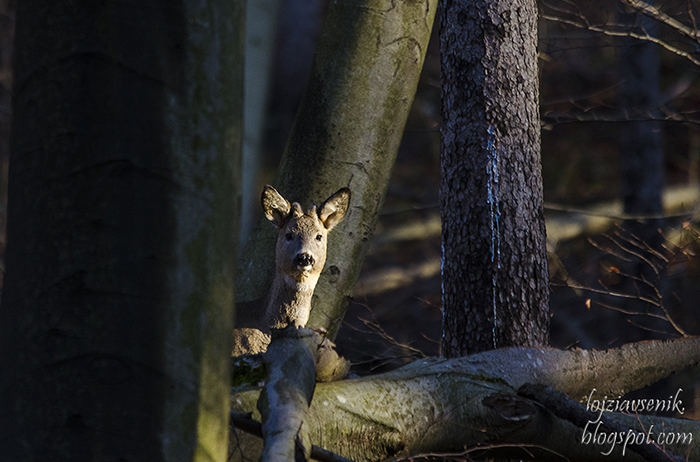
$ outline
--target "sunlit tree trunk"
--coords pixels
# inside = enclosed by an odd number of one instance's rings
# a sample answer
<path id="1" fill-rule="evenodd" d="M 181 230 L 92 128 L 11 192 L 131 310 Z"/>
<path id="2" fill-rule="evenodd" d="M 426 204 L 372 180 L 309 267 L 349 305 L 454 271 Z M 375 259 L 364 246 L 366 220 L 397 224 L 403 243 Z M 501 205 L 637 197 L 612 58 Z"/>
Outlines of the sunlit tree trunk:
<path id="1" fill-rule="evenodd" d="M 274 186 L 286 197 L 306 205 L 323 200 L 342 187 L 350 187 L 352 194 L 350 208 L 343 222 L 329 235 L 327 260 L 314 292 L 309 326 L 327 328 L 331 338 L 335 338 L 348 305 L 384 201 L 388 183 L 426 54 L 437 5 L 437 0 L 402 2 L 386 0 L 363 0 L 358 2 L 332 2 L 325 20 L 306 89 L 290 135 Z M 262 297 L 269 288 L 275 264 L 274 249 L 277 234 L 266 219 L 258 225 L 242 255 L 237 281 L 237 293 L 242 302 Z"/>
<path id="2" fill-rule="evenodd" d="M 0 314 L 0 461 L 77 461 L 138 460 L 161 461 L 226 460 L 230 374 L 229 363 L 235 258 L 242 71 L 242 1 L 116 3 L 112 2 L 31 0 L 18 2 L 9 190 L 7 270 Z"/>
<path id="3" fill-rule="evenodd" d="M 442 66 L 442 178 L 440 198 L 443 250 L 443 356 L 454 357 L 499 347 L 540 345 L 548 343 L 548 304 L 549 300 L 541 174 L 536 32 L 537 8 L 534 0 L 461 1 L 445 0 L 442 4 L 440 41 Z"/>

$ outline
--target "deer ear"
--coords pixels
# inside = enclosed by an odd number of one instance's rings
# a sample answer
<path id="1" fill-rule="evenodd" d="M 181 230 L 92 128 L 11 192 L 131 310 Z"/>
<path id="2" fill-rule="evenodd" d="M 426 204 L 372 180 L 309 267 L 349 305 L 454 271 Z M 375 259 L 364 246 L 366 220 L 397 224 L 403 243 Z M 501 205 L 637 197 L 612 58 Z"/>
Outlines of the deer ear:
<path id="1" fill-rule="evenodd" d="M 291 208 L 291 204 L 279 194 L 277 190 L 270 185 L 266 185 L 263 190 L 261 198 L 262 208 L 267 219 L 270 220 L 275 227 L 281 228 L 289 215 Z"/>
<path id="2" fill-rule="evenodd" d="M 331 230 L 335 226 L 342 221 L 348 209 L 351 195 L 349 188 L 342 188 L 327 199 L 321 206 L 318 212 L 319 218 L 327 230 Z"/>

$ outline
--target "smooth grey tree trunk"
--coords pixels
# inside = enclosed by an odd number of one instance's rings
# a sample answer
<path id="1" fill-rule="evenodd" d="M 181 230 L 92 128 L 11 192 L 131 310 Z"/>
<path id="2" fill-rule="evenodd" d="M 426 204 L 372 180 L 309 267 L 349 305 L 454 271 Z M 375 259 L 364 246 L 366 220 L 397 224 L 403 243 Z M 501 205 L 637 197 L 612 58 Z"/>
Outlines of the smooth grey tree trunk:
<path id="1" fill-rule="evenodd" d="M 540 131 L 538 109 L 537 36 L 537 8 L 534 0 L 461 1 L 445 0 L 442 4 L 440 41 L 442 66 L 442 180 L 440 193 L 443 251 L 442 271 L 443 291 L 443 356 L 454 357 L 500 347 L 548 344 L 549 300 L 540 152 Z"/>
<path id="2" fill-rule="evenodd" d="M 9 180 L 7 270 L 0 312 L 0 461 L 86 461 L 90 460 L 169 461 L 226 461 L 230 375 L 229 364 L 240 157 L 243 20 L 243 1 L 158 1 L 141 4 L 112 2 L 29 0 L 18 2 L 14 72 L 13 128 Z"/>
<path id="3" fill-rule="evenodd" d="M 309 327 L 325 327 L 333 340 L 342 321 L 376 224 L 423 64 L 438 1 L 397 2 L 386 0 L 364 0 L 357 2 L 334 2 L 330 4 L 306 89 L 274 185 L 283 196 L 306 206 L 323 200 L 343 186 L 352 190 L 350 209 L 343 222 L 329 235 L 327 260 L 314 293 Z M 256 229 L 242 256 L 236 286 L 241 301 L 260 299 L 269 288 L 274 269 L 276 232 L 267 220 L 263 220 Z"/>

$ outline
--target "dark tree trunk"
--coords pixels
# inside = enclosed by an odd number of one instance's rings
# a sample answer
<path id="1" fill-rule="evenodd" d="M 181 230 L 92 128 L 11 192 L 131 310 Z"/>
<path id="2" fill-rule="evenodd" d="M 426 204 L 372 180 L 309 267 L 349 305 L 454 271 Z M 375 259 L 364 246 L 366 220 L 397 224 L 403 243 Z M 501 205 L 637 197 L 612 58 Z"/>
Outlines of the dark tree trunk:
<path id="1" fill-rule="evenodd" d="M 275 61 L 271 102 L 272 112 L 277 115 L 271 126 L 269 144 L 274 156 L 281 156 L 306 86 L 321 30 L 326 2 L 322 0 L 284 0 L 281 5 Z"/>
<path id="2" fill-rule="evenodd" d="M 657 108 L 660 103 L 659 83 L 660 65 L 658 45 L 633 38 L 622 38 L 621 42 L 619 64 L 621 82 L 619 100 L 621 106 L 633 119 L 648 118 L 652 120 L 645 121 L 627 122 L 620 126 L 619 143 L 621 178 L 621 191 L 625 214 L 642 215 L 658 215 L 663 212 L 662 197 L 664 182 L 664 159 L 662 141 L 661 123 L 652 119 L 660 114 Z M 636 24 L 643 30 L 653 36 L 655 32 L 655 20 L 640 14 L 624 14 L 621 19 L 632 27 Z M 648 230 L 645 237 L 652 237 L 656 233 L 655 229 L 662 223 L 658 220 L 649 220 L 646 226 L 632 225 L 634 231 Z"/>
<path id="3" fill-rule="evenodd" d="M 664 253 L 664 238 L 657 230 L 664 226 L 662 200 L 664 184 L 664 158 L 661 122 L 655 120 L 660 114 L 658 107 L 662 100 L 659 90 L 660 62 L 658 45 L 630 37 L 619 39 L 618 67 L 620 82 L 618 97 L 619 105 L 631 120 L 620 124 L 618 133 L 621 193 L 625 214 L 634 217 L 625 221 L 619 233 L 623 243 L 621 247 L 631 247 L 636 254 L 626 254 L 627 261 L 619 260 L 617 266 L 621 277 L 614 286 L 610 286 L 614 291 L 625 293 L 632 297 L 617 301 L 623 311 L 645 313 L 651 307 L 639 298 L 657 299 L 658 294 L 666 295 L 667 289 L 659 270 L 666 263 L 655 255 L 654 250 Z M 629 29 L 655 36 L 656 21 L 640 13 L 628 12 L 621 15 L 620 22 L 628 25 Z M 653 332 L 665 331 L 666 326 L 662 321 L 650 317 L 639 320 L 649 330 L 640 329 L 625 341 L 633 341 L 656 337 Z M 622 322 L 626 316 L 620 312 L 611 312 L 606 315 L 616 322 Z"/>
<path id="4" fill-rule="evenodd" d="M 500 347 L 542 345 L 548 342 L 548 305 L 549 299 L 541 173 L 536 32 L 537 11 L 535 0 L 462 1 L 446 0 L 442 3 L 440 40 L 442 65 L 442 135 L 440 207 L 443 225 L 443 356 L 455 357 Z"/>
<path id="5" fill-rule="evenodd" d="M 27 0 L 18 2 L 9 194 L 7 268 L 0 317 L 0 461 L 175 460 L 226 460 L 228 425 L 230 332 L 232 321 L 242 73 L 242 1 L 120 3 L 81 1 Z"/>

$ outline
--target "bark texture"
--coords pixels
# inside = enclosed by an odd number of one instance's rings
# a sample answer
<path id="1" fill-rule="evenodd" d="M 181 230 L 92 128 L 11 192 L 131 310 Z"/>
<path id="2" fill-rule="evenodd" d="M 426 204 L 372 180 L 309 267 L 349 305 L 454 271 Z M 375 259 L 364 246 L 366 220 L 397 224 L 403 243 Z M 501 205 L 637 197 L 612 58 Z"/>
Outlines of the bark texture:
<path id="1" fill-rule="evenodd" d="M 321 201 L 342 186 L 351 188 L 352 198 L 349 214 L 329 237 L 327 262 L 314 292 L 309 326 L 326 328 L 333 340 L 342 320 L 376 223 L 423 63 L 437 5 L 436 0 L 401 2 L 386 0 L 363 0 L 355 2 L 332 2 L 322 32 L 305 95 L 296 118 L 274 186 L 285 196 L 304 205 Z M 274 267 L 275 231 L 265 219 L 257 228 L 242 257 L 237 282 L 237 294 L 242 302 L 261 298 L 270 285 Z"/>
<path id="2" fill-rule="evenodd" d="M 242 1 L 118 3 L 77 0 L 62 2 L 30 0 L 18 3 L 13 111 L 14 119 L 9 186 L 7 273 L 0 311 L 0 460 L 143 460 L 156 461 L 225 460 L 230 384 L 229 361 L 235 258 L 242 85 Z"/>
<path id="3" fill-rule="evenodd" d="M 442 2 L 440 39 L 442 68 L 442 180 L 440 194 L 443 250 L 442 267 L 443 295 L 443 356 L 454 357 L 499 347 L 540 345 L 548 343 L 548 286 L 541 172 L 538 97 L 536 7 L 534 0 L 464 1 L 446 0 Z"/>
<path id="4" fill-rule="evenodd" d="M 354 460 L 381 460 L 419 454 L 460 453 L 480 445 L 505 445 L 502 452 L 475 453 L 483 456 L 527 459 L 533 453 L 536 460 L 607 461 L 643 461 L 629 450 L 622 457 L 622 444 L 617 444 L 611 455 L 604 455 L 611 445 L 582 444 L 583 430 L 567 420 L 557 417 L 541 406 L 517 394 L 519 388 L 527 383 L 549 385 L 577 400 L 586 400 L 595 389 L 593 399 L 615 398 L 629 391 L 643 387 L 673 373 L 700 362 L 700 338 L 673 341 L 632 344 L 608 351 L 579 350 L 565 351 L 548 348 L 513 348 L 494 350 L 451 360 L 433 358 L 417 361 L 396 371 L 371 377 L 317 385 L 307 417 L 312 443 Z M 658 431 L 691 433 L 695 439 L 700 428 L 697 421 L 643 416 L 624 416 L 618 413 L 606 412 L 608 416 L 637 431 L 653 426 Z M 232 409 L 240 413 L 253 412 L 259 391 L 245 391 L 232 396 Z M 700 456 L 698 445 L 683 443 L 664 447 L 689 460 L 698 460 Z M 234 459 L 242 454 L 251 459 L 256 458 L 256 442 L 242 438 Z M 679 397 L 686 402 L 690 398 L 688 393 Z"/>

